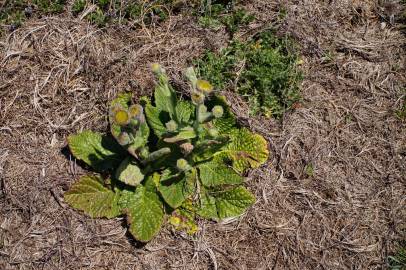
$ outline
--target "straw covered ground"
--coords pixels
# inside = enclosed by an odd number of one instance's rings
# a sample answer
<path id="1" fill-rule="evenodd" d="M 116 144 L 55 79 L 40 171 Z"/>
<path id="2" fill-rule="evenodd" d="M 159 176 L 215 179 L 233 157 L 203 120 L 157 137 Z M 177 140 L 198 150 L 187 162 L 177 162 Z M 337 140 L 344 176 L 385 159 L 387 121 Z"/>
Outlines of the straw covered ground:
<path id="1" fill-rule="evenodd" d="M 75 163 L 66 148 L 66 135 L 84 129 L 107 131 L 107 103 L 121 90 L 132 90 L 136 97 L 153 93 L 153 79 L 149 70 L 149 63 L 158 62 L 165 67 L 176 85 L 185 91 L 182 74 L 183 69 L 208 48 L 216 50 L 227 45 L 228 37 L 223 31 L 210 31 L 198 25 L 194 17 L 183 14 L 172 15 L 163 23 L 146 26 L 137 29 L 116 25 L 101 29 L 66 12 L 59 15 L 31 18 L 13 32 L 9 32 L 0 39 L 0 269 L 270 269 L 386 269 L 387 257 L 395 251 L 397 242 L 406 238 L 406 119 L 395 114 L 403 105 L 406 93 L 405 36 L 397 17 L 402 6 L 370 0 L 297 1 L 291 0 L 252 0 L 242 4 L 258 19 L 236 35 L 242 40 L 270 25 L 278 29 L 278 34 L 291 36 L 300 45 L 304 80 L 301 86 L 302 102 L 279 120 L 248 116 L 246 103 L 230 90 L 224 92 L 242 124 L 261 134 L 269 141 L 271 158 L 264 166 L 249 173 L 247 185 L 256 194 L 257 202 L 243 217 L 230 223 L 199 222 L 201 229 L 194 238 L 175 231 L 168 226 L 150 243 L 143 246 L 131 239 L 121 220 L 90 219 L 68 207 L 63 200 L 63 193 L 85 170 Z M 287 14 L 283 19 L 280 15 L 281 5 Z"/>

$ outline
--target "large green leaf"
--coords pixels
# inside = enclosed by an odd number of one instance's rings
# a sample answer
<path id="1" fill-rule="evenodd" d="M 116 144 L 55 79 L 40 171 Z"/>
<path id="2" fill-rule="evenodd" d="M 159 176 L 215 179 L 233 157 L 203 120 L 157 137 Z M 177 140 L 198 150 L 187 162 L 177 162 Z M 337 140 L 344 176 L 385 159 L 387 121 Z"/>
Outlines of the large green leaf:
<path id="1" fill-rule="evenodd" d="M 195 109 L 195 107 L 192 103 L 185 101 L 179 101 L 177 104 L 176 108 L 176 112 L 177 116 L 179 122 L 184 124 L 188 124 L 189 121 L 194 113 Z"/>
<path id="2" fill-rule="evenodd" d="M 229 138 L 228 136 L 218 136 L 217 138 L 213 139 L 205 140 L 197 142 L 196 146 L 193 150 L 193 157 L 194 161 L 198 162 L 204 160 L 208 160 L 214 157 L 215 154 L 219 152 L 228 144 Z"/>
<path id="3" fill-rule="evenodd" d="M 118 201 L 121 194 L 112 191 L 112 190 L 105 187 L 102 183 L 102 179 L 98 176 L 82 176 L 77 182 L 73 184 L 69 191 L 64 194 L 65 201 L 74 208 L 82 211 L 93 218 L 97 218 L 101 217 L 112 218 L 121 214 L 120 209 L 118 206 Z"/>
<path id="4" fill-rule="evenodd" d="M 119 167 L 117 168 L 116 173 L 116 178 L 127 185 L 136 186 L 141 183 L 141 182 L 144 178 L 144 174 L 141 171 L 136 161 L 133 157 L 128 157 L 124 160 L 123 160 Z"/>
<path id="5" fill-rule="evenodd" d="M 215 220 L 238 216 L 244 213 L 248 207 L 255 203 L 255 198 L 244 186 L 239 186 L 232 189 L 224 191 L 210 191 L 203 188 L 200 197 L 200 205 L 198 206 L 197 213 L 199 216 Z"/>
<path id="6" fill-rule="evenodd" d="M 161 112 L 158 108 L 155 107 L 150 104 L 147 104 L 145 108 L 145 112 L 147 117 L 147 121 L 150 126 L 153 130 L 156 136 L 160 138 L 163 134 L 167 132 L 165 125 L 163 123 L 160 118 Z"/>
<path id="7" fill-rule="evenodd" d="M 216 202 L 215 198 L 207 193 L 207 192 L 202 191 L 200 195 L 199 207 L 198 205 L 197 209 L 196 213 L 200 216 L 204 218 L 210 219 L 217 220 L 219 219 L 217 211 Z"/>
<path id="8" fill-rule="evenodd" d="M 219 154 L 224 157 L 228 158 L 232 160 L 233 166 L 237 171 L 242 172 L 249 168 L 256 168 L 265 163 L 268 158 L 269 154 L 267 147 L 267 142 L 261 135 L 253 133 L 243 127 L 242 129 L 236 129 L 232 130 L 229 134 L 230 138 L 230 142 Z"/>
<path id="9" fill-rule="evenodd" d="M 78 134 L 70 135 L 68 138 L 68 144 L 72 154 L 78 159 L 83 161 L 98 171 L 102 171 L 116 168 L 118 166 L 125 155 L 125 151 L 112 137 L 103 135 L 99 133 L 90 131 L 84 131 Z"/>
<path id="10" fill-rule="evenodd" d="M 253 194 L 248 191 L 245 187 L 240 186 L 233 189 L 222 192 L 217 193 L 215 196 L 216 202 L 216 206 L 219 218 L 221 219 L 238 216 L 244 213 L 248 207 L 255 203 L 255 198 Z"/>
<path id="11" fill-rule="evenodd" d="M 168 174 L 168 171 L 164 172 L 158 188 L 163 198 L 168 205 L 175 209 L 179 207 L 194 191 L 194 187 L 196 179 L 196 172 L 197 171 L 193 170 L 185 175 L 184 173 L 174 175 Z"/>
<path id="12" fill-rule="evenodd" d="M 231 168 L 226 165 L 219 159 L 215 159 L 213 160 L 199 165 L 200 179 L 203 185 L 207 187 L 211 187 L 221 185 L 230 185 L 241 184 L 244 178 L 238 174 Z"/>
<path id="13" fill-rule="evenodd" d="M 148 242 L 160 231 L 164 216 L 163 205 L 158 195 L 154 192 L 149 191 L 143 186 L 140 184 L 132 194 L 127 191 L 121 202 L 121 206 L 126 208 L 127 220 L 129 224 L 129 231 L 136 239 L 142 242 Z"/>

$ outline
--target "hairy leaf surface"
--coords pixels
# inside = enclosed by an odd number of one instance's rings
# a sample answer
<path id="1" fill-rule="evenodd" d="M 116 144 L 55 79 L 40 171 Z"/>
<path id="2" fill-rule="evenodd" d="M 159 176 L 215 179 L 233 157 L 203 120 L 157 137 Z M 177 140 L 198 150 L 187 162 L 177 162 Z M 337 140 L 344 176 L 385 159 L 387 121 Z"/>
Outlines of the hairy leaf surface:
<path id="1" fill-rule="evenodd" d="M 158 110 L 168 112 L 171 116 L 172 120 L 176 115 L 176 107 L 177 99 L 174 91 L 170 85 L 169 85 L 167 76 L 165 73 L 161 73 L 157 76 L 159 81 L 157 84 L 155 88 L 154 96 L 155 100 L 155 105 Z"/>
<path id="2" fill-rule="evenodd" d="M 221 219 L 238 216 L 244 213 L 246 209 L 255 203 L 255 199 L 254 195 L 249 192 L 245 187 L 241 186 L 232 189 L 227 191 L 221 192 L 215 195 L 216 203 L 217 210 L 219 218 Z"/>
<path id="3" fill-rule="evenodd" d="M 194 114 L 195 108 L 192 103 L 185 101 L 179 101 L 177 104 L 176 108 L 176 112 L 179 122 L 184 123 L 182 124 L 187 124 L 191 118 L 192 115 Z"/>
<path id="4" fill-rule="evenodd" d="M 65 201 L 74 208 L 82 211 L 89 216 L 93 218 L 99 218 L 101 217 L 112 218 L 120 215 L 120 208 L 118 207 L 119 193 L 115 193 L 110 189 L 106 188 L 102 183 L 102 179 L 98 176 L 82 176 L 77 182 L 73 184 L 69 191 L 64 194 Z"/>
<path id="5" fill-rule="evenodd" d="M 231 168 L 224 164 L 221 159 L 215 159 L 211 161 L 204 163 L 198 166 L 200 173 L 200 179 L 203 185 L 207 187 L 211 187 L 221 185 L 226 185 L 224 184 L 231 185 L 240 184 L 243 182 L 243 178 L 238 174 Z"/>
<path id="6" fill-rule="evenodd" d="M 72 154 L 78 159 L 83 161 L 87 164 L 93 167 L 95 170 L 100 171 L 109 170 L 117 167 L 120 163 L 125 154 L 124 150 L 121 147 L 112 137 L 95 132 L 89 131 L 84 131 L 78 134 L 70 135 L 68 138 L 68 144 Z"/>
<path id="7" fill-rule="evenodd" d="M 267 142 L 261 135 L 252 133 L 248 130 L 244 128 L 240 129 L 236 129 L 230 132 L 230 142 L 223 150 L 220 155 L 228 158 L 232 160 L 233 166 L 237 171 L 242 172 L 249 168 L 256 168 L 265 163 L 268 158 L 269 152 L 267 148 Z"/>
<path id="8" fill-rule="evenodd" d="M 160 138 L 166 131 L 166 127 L 165 126 L 162 122 L 160 118 L 160 115 L 161 111 L 157 108 L 151 105 L 152 104 L 147 104 L 145 108 L 145 110 L 147 118 L 148 123 L 153 130 L 155 134 L 156 135 Z"/>
<path id="9" fill-rule="evenodd" d="M 204 218 L 216 220 L 220 219 L 219 218 L 217 211 L 216 200 L 213 196 L 210 195 L 206 192 L 202 192 L 200 196 L 199 206 L 197 212 L 198 215 Z"/>
<path id="10" fill-rule="evenodd" d="M 168 175 L 166 171 L 163 173 L 161 181 L 159 185 L 159 190 L 166 203 L 175 209 L 182 205 L 182 204 L 194 191 L 194 187 L 196 176 L 196 172 L 194 169 L 192 172 L 185 174 L 183 173 L 175 175 Z"/>
<path id="11" fill-rule="evenodd" d="M 158 195 L 154 192 L 148 191 L 144 186 L 140 185 L 136 189 L 133 195 L 127 193 L 126 203 L 125 203 L 127 210 L 127 221 L 130 227 L 129 230 L 132 235 L 138 240 L 142 242 L 146 242 L 151 240 L 159 231 L 163 221 L 164 212 L 162 203 L 160 200 Z"/>

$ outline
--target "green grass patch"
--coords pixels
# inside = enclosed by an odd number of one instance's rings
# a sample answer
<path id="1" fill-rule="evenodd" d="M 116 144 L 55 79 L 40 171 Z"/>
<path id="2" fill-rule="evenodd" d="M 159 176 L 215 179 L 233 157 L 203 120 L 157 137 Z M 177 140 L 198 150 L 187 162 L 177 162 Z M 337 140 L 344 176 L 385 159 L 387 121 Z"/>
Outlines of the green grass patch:
<path id="1" fill-rule="evenodd" d="M 44 15 L 57 14 L 63 12 L 67 3 L 67 0 L 6 0 L 2 5 L 0 11 L 0 35 L 6 31 L 3 30 L 7 29 L 12 31 L 21 26 L 23 22 L 27 20 L 30 16 L 40 16 Z"/>
<path id="2" fill-rule="evenodd" d="M 403 241 L 399 247 L 397 251 L 394 255 L 388 257 L 388 263 L 389 269 L 394 270 L 405 270 L 406 268 L 406 241 Z"/>
<path id="3" fill-rule="evenodd" d="M 255 18 L 243 10 L 234 8 L 234 0 L 193 0 L 186 2 L 179 0 L 152 0 L 148 1 L 142 0 L 74 0 L 70 7 L 67 0 L 7 0 L 1 7 L 0 14 L 0 24 L 3 30 L 8 29 L 12 31 L 23 24 L 23 22 L 30 17 L 40 17 L 46 15 L 58 14 L 66 11 L 77 17 L 88 8 L 95 5 L 94 10 L 86 16 L 87 20 L 100 27 L 116 24 L 128 24 L 136 27 L 142 25 L 149 25 L 153 23 L 160 23 L 166 20 L 170 14 L 177 14 L 184 11 L 188 14 L 194 14 L 201 25 L 214 29 L 218 29 L 224 27 L 232 35 L 239 30 L 241 26 L 246 25 Z"/>
<path id="4" fill-rule="evenodd" d="M 295 103 L 300 101 L 299 86 L 302 79 L 302 75 L 297 66 L 299 58 L 297 51 L 297 47 L 293 41 L 287 37 L 281 38 L 277 37 L 273 31 L 267 30 L 255 36 L 247 42 L 233 41 L 229 46 L 218 53 L 209 51 L 204 54 L 203 57 L 195 61 L 200 76 L 210 81 L 219 89 L 231 88 L 236 90 L 240 94 L 248 101 L 251 115 L 262 114 L 269 116 L 279 117 Z"/>
<path id="5" fill-rule="evenodd" d="M 406 97 L 404 97 L 400 107 L 395 113 L 398 118 L 402 120 L 405 120 L 406 118 Z"/>
<path id="6" fill-rule="evenodd" d="M 256 18 L 247 12 L 243 9 L 235 7 L 238 1 L 234 0 L 202 0 L 200 6 L 195 13 L 198 18 L 198 22 L 201 26 L 215 30 L 218 30 L 224 27 L 230 35 L 232 37 L 241 27 L 246 26 Z"/>
<path id="7" fill-rule="evenodd" d="M 98 26 L 103 27 L 109 24 L 126 24 L 130 23 L 136 25 L 144 24 L 148 25 L 155 22 L 159 23 L 166 20 L 171 12 L 177 8 L 180 2 L 176 0 L 151 0 L 153 1 L 135 0 L 124 1 L 122 0 L 76 0 L 74 5 L 75 9 L 72 9 L 73 14 L 79 14 L 84 8 L 90 4 L 95 4 L 97 9 L 87 16 L 87 19 Z"/>

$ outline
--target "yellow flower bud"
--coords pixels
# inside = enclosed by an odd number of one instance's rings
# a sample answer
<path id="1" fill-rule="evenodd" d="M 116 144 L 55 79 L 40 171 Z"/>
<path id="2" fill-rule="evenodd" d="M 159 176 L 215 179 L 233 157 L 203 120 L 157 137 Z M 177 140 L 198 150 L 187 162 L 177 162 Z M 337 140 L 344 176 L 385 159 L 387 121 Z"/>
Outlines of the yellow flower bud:
<path id="1" fill-rule="evenodd" d="M 224 110 L 222 106 L 217 105 L 213 107 L 212 111 L 213 115 L 215 118 L 219 118 L 223 116 L 224 112 Z"/>
<path id="2" fill-rule="evenodd" d="M 204 80 L 197 80 L 196 85 L 198 89 L 199 90 L 206 95 L 211 93 L 213 91 L 214 87 L 208 81 Z"/>
<path id="3" fill-rule="evenodd" d="M 178 128 L 178 124 L 173 120 L 171 120 L 165 124 L 166 127 L 169 132 L 175 132 Z"/>
<path id="4" fill-rule="evenodd" d="M 124 126 L 128 124 L 130 119 L 128 112 L 124 110 L 119 110 L 114 113 L 114 122 L 119 125 L 122 126 Z"/>
<path id="5" fill-rule="evenodd" d="M 201 104 L 203 103 L 205 98 L 204 94 L 200 93 L 201 92 L 196 92 L 194 91 L 191 95 L 192 102 L 195 104 Z"/>
<path id="6" fill-rule="evenodd" d="M 209 135 L 212 137 L 217 137 L 219 134 L 218 130 L 215 128 L 210 128 L 208 131 Z"/>
<path id="7" fill-rule="evenodd" d="M 134 118 L 138 116 L 142 113 L 142 107 L 139 105 L 138 104 L 130 106 L 129 111 L 130 117 L 133 117 Z"/>
<path id="8" fill-rule="evenodd" d="M 178 159 L 177 162 L 177 167 L 180 171 L 184 171 L 188 169 L 189 167 L 189 166 L 188 162 L 184 159 Z"/>
<path id="9" fill-rule="evenodd" d="M 152 65 L 151 63 L 151 67 L 152 71 L 156 74 L 159 74 L 164 72 L 164 70 L 160 64 L 158 63 L 153 63 Z"/>

